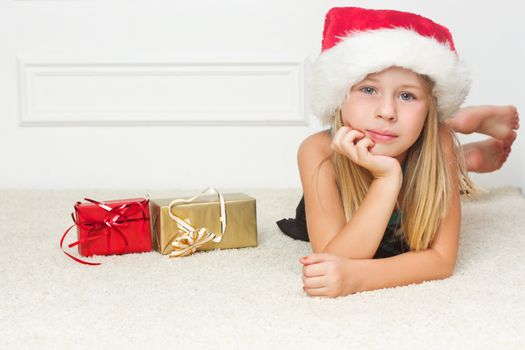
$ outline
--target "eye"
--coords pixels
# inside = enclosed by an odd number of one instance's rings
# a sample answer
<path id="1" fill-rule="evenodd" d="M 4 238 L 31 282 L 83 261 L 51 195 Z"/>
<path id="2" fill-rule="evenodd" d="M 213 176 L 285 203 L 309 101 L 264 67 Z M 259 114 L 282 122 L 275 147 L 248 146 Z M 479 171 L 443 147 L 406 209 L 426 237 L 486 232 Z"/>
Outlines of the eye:
<path id="1" fill-rule="evenodd" d="M 401 96 L 402 100 L 406 101 L 415 100 L 415 96 L 412 94 L 406 92 L 402 92 L 400 96 Z"/>
<path id="2" fill-rule="evenodd" d="M 364 87 L 360 89 L 360 91 L 366 94 L 372 94 L 375 90 L 374 88 L 370 87 Z"/>

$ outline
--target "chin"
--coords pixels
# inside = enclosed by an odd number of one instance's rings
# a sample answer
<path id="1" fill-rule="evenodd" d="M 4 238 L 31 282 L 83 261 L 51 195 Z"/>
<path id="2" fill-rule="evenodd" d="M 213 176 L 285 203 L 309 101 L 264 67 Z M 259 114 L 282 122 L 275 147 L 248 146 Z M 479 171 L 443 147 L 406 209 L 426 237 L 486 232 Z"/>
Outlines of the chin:
<path id="1" fill-rule="evenodd" d="M 391 149 L 386 149 L 381 145 L 376 144 L 375 146 L 370 149 L 369 150 L 372 155 L 382 156 L 386 156 L 391 157 L 397 159 L 401 164 L 400 158 L 403 154 L 403 152 L 398 152 L 394 151 Z"/>

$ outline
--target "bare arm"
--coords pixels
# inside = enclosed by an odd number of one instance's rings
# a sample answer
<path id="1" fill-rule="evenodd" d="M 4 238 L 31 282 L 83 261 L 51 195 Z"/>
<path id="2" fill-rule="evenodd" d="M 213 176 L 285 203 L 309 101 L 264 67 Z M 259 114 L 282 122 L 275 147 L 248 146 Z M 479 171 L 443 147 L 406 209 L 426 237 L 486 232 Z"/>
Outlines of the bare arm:
<path id="1" fill-rule="evenodd" d="M 330 158 L 333 152 L 330 147 L 331 137 L 327 130 L 310 136 L 303 141 L 298 151 L 298 164 L 304 196 L 305 208 L 308 233 L 313 252 L 321 252 L 332 238 L 343 228 L 346 222 L 344 211 L 337 185 L 335 172 Z"/>
<path id="2" fill-rule="evenodd" d="M 335 254 L 346 258 L 361 259 L 372 258 L 377 250 L 386 229 L 390 217 L 395 207 L 401 184 L 401 173 L 396 176 L 391 178 L 377 179 L 373 181 L 362 203 L 351 219 L 337 235 L 328 243 L 322 252 Z"/>
<path id="3" fill-rule="evenodd" d="M 308 137 L 301 145 L 298 154 L 299 171 L 303 188 L 308 234 L 314 253 L 329 251 L 346 258 L 353 258 L 372 257 L 376 252 L 396 201 L 398 189 L 394 181 L 382 179 L 372 186 L 361 208 L 351 221 L 351 223 L 347 223 L 341 198 L 336 182 L 335 170 L 330 158 L 333 152 L 330 147 L 331 139 L 330 134 L 321 132 Z M 373 226 L 366 222 L 370 218 Z M 372 234 L 371 225 L 373 230 L 378 231 Z"/>
<path id="4" fill-rule="evenodd" d="M 305 207 L 309 237 L 314 253 L 323 252 L 335 254 L 342 257 L 355 259 L 372 258 L 376 252 L 394 208 L 402 181 L 401 170 L 392 173 L 388 176 L 374 180 L 363 202 L 350 221 L 346 221 L 341 197 L 337 187 L 334 167 L 330 160 L 323 162 L 326 158 L 330 158 L 332 151 L 330 146 L 332 141 L 330 135 L 326 132 L 313 135 L 304 141 L 298 152 L 298 160 L 305 201 Z"/>
<path id="5" fill-rule="evenodd" d="M 451 136 L 443 128 L 440 134 L 444 150 L 445 157 L 452 175 L 451 204 L 435 236 L 429 249 L 409 252 L 385 259 L 369 259 L 352 261 L 353 266 L 350 271 L 354 271 L 360 275 L 357 291 L 363 291 L 418 283 L 428 280 L 444 279 L 452 275 L 456 264 L 459 241 L 461 218 L 461 210 L 458 179 L 455 170 L 456 157 Z"/>
<path id="6" fill-rule="evenodd" d="M 387 288 L 412 284 L 430 280 L 444 279 L 452 275 L 453 268 L 449 264 L 434 248 L 421 251 L 412 251 L 392 257 L 383 259 L 366 259 L 353 261 L 353 268 L 349 271 L 358 271 L 360 283 L 357 284 L 357 288 L 351 292 L 356 292 Z"/>

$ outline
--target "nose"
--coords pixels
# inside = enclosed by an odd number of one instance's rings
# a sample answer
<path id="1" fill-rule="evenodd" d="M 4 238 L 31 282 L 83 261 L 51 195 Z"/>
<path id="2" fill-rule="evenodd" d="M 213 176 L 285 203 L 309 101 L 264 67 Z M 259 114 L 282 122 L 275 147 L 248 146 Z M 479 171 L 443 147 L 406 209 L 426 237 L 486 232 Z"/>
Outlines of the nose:
<path id="1" fill-rule="evenodd" d="M 387 121 L 395 121 L 397 118 L 397 111 L 396 107 L 395 98 L 388 96 L 384 95 L 386 96 L 382 96 L 381 100 L 376 112 L 376 117 L 384 119 Z"/>

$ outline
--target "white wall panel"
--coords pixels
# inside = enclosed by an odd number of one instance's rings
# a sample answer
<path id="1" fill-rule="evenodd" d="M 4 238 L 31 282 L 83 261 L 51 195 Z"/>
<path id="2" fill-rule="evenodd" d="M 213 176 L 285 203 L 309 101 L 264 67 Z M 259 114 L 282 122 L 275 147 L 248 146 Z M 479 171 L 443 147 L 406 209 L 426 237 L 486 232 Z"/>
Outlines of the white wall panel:
<path id="1" fill-rule="evenodd" d="M 187 125 L 307 125 L 303 95 L 303 66 L 301 62 L 249 63 L 146 63 L 101 63 L 42 62 L 35 60 L 19 59 L 20 108 L 21 126 L 67 125 Z"/>

